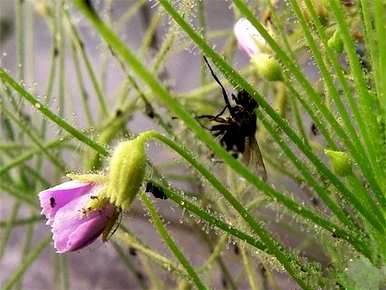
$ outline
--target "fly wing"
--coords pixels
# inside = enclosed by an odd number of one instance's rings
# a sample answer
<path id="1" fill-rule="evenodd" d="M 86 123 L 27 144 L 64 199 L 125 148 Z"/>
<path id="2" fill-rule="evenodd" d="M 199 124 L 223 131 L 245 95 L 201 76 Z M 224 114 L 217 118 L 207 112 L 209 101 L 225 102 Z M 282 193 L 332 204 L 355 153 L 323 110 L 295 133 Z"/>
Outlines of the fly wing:
<path id="1" fill-rule="evenodd" d="M 245 148 L 242 159 L 242 162 L 255 172 L 265 181 L 267 180 L 267 174 L 266 170 L 260 149 L 255 137 L 256 136 L 247 136 L 246 139 Z"/>

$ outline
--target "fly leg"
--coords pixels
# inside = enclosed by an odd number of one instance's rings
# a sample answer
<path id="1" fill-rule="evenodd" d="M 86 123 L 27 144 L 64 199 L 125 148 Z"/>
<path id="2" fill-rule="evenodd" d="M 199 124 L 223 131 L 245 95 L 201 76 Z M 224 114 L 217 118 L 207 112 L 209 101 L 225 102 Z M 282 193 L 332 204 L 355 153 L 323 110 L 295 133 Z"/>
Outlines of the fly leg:
<path id="1" fill-rule="evenodd" d="M 205 62 L 209 68 L 210 71 L 212 76 L 215 80 L 220 86 L 222 90 L 222 92 L 226 106 L 224 109 L 224 113 L 226 109 L 227 107 L 232 114 L 232 107 L 230 103 L 229 98 L 224 87 L 221 83 L 220 81 L 214 72 L 209 63 L 206 57 L 204 55 L 203 57 Z M 220 113 L 219 115 L 221 115 Z"/>

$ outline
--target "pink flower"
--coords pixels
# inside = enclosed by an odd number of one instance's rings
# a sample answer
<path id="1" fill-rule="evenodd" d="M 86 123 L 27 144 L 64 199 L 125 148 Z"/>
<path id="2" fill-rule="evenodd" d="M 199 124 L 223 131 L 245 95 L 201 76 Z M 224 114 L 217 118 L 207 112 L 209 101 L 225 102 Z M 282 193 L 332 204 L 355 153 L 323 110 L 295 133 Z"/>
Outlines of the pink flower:
<path id="1" fill-rule="evenodd" d="M 107 203 L 102 207 L 88 211 L 88 207 L 91 200 L 97 198 L 99 193 L 103 186 L 90 183 L 75 181 L 68 181 L 39 193 L 40 204 L 42 208 L 42 213 L 47 217 L 47 224 L 51 225 L 53 234 L 54 246 L 59 254 L 78 250 L 94 242 L 102 233 L 105 229 L 110 219 L 114 217 L 115 207 Z"/>
<path id="2" fill-rule="evenodd" d="M 240 48 L 251 58 L 257 55 L 261 52 L 261 48 L 266 47 L 266 41 L 252 24 L 245 18 L 240 18 L 234 26 L 234 33 L 237 39 Z"/>

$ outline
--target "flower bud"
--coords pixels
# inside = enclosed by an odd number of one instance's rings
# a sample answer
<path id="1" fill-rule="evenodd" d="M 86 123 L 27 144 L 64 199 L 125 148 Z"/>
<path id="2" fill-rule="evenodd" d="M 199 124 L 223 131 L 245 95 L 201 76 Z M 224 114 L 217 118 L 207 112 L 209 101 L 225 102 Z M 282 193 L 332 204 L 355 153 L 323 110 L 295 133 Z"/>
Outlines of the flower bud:
<path id="1" fill-rule="evenodd" d="M 328 41 L 328 46 L 330 49 L 334 49 L 337 53 L 341 53 L 343 50 L 343 42 L 338 31 L 335 31 L 331 38 Z"/>
<path id="2" fill-rule="evenodd" d="M 116 208 L 100 197 L 104 189 L 104 183 L 85 182 L 86 179 L 96 180 L 96 176 L 84 175 L 80 177 L 73 175 L 75 179 L 61 184 L 43 191 L 39 193 L 40 204 L 42 208 L 42 213 L 47 217 L 47 224 L 51 225 L 53 236 L 54 246 L 58 253 L 65 253 L 75 251 L 85 247 L 93 242 L 102 234 L 109 229 L 106 227 L 111 223 L 115 223 L 116 219 L 115 214 Z M 89 204 L 94 201 L 99 201 L 98 205 L 94 207 Z M 83 179 L 85 181 L 80 181 L 76 179 Z"/>
<path id="3" fill-rule="evenodd" d="M 245 18 L 240 18 L 234 26 L 234 33 L 238 42 L 239 47 L 246 53 L 247 53 L 250 58 L 260 53 L 262 49 L 267 49 L 267 45 L 265 40 L 258 31 L 252 24 L 250 21 Z"/>
<path id="4" fill-rule="evenodd" d="M 347 176 L 352 174 L 352 161 L 350 157 L 347 153 L 339 151 L 335 151 L 326 149 L 324 151 L 327 156 L 328 156 L 332 166 L 334 173 L 338 175 L 339 176 Z"/>
<path id="5" fill-rule="evenodd" d="M 278 61 L 272 56 L 268 54 L 265 54 L 261 53 L 257 55 L 256 55 L 251 59 L 252 61 L 255 65 L 260 76 L 268 80 L 269 81 L 280 81 L 283 79 L 280 65 Z"/>
<path id="6" fill-rule="evenodd" d="M 124 210 L 128 208 L 140 189 L 145 175 L 146 161 L 147 160 L 145 150 L 145 138 L 139 136 L 132 140 L 121 142 L 114 151 L 110 163 L 110 170 L 107 190 L 105 194 L 107 199 L 116 206 Z"/>

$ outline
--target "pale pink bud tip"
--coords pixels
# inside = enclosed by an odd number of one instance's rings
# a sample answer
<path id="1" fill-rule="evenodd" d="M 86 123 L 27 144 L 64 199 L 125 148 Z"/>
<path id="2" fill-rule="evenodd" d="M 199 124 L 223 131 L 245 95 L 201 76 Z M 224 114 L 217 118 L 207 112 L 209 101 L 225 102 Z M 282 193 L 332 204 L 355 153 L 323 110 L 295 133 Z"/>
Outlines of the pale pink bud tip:
<path id="1" fill-rule="evenodd" d="M 266 44 L 265 40 L 253 25 L 250 21 L 245 18 L 240 18 L 234 26 L 234 33 L 238 42 L 239 47 L 246 53 L 251 57 L 255 56 L 261 52 L 260 48 L 265 46 Z"/>

